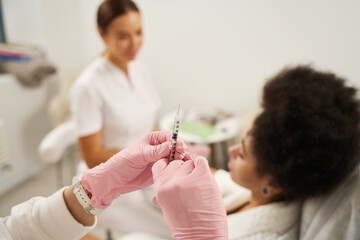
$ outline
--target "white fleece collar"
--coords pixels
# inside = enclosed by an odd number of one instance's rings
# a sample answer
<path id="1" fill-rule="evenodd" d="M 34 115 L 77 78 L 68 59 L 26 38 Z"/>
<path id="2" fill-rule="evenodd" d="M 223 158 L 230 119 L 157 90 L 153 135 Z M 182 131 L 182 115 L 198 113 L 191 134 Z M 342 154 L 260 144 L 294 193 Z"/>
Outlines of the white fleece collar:
<path id="1" fill-rule="evenodd" d="M 265 234 L 274 235 L 280 236 L 289 234 L 294 231 L 297 231 L 292 234 L 297 234 L 298 228 L 300 204 L 299 202 L 289 203 L 277 202 L 275 203 L 268 204 L 247 210 L 243 212 L 233 214 L 228 216 L 229 239 L 234 239 L 249 237 L 253 235 L 261 233 Z"/>

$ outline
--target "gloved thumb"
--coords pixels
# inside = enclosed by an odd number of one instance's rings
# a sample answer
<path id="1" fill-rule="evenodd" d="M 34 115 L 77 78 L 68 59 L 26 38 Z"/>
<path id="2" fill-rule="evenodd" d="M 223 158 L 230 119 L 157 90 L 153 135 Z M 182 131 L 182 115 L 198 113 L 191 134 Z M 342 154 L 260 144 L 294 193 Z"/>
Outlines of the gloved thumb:
<path id="1" fill-rule="evenodd" d="M 168 159 L 164 158 L 158 161 L 152 166 L 152 169 L 153 179 L 155 183 L 155 179 L 162 174 L 162 173 L 168 164 Z"/>
<path id="2" fill-rule="evenodd" d="M 198 174 L 203 174 L 210 173 L 211 175 L 211 172 L 208 161 L 207 159 L 201 156 L 199 156 L 195 158 L 194 163 L 195 167 L 193 171 L 194 173 L 196 172 Z"/>
<path id="3" fill-rule="evenodd" d="M 192 160 L 196 158 L 196 155 L 193 154 L 189 152 L 185 152 L 185 154 L 182 160 L 185 161 Z"/>

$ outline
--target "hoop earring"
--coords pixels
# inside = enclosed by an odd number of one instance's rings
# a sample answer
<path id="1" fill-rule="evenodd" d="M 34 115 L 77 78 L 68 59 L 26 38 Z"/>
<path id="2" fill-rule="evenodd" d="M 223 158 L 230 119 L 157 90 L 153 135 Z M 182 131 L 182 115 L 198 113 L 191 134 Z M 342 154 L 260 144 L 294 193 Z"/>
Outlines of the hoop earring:
<path id="1" fill-rule="evenodd" d="M 270 192 L 270 188 L 269 190 L 268 186 L 263 186 L 261 190 L 263 196 L 267 198 L 270 197 L 271 193 Z"/>

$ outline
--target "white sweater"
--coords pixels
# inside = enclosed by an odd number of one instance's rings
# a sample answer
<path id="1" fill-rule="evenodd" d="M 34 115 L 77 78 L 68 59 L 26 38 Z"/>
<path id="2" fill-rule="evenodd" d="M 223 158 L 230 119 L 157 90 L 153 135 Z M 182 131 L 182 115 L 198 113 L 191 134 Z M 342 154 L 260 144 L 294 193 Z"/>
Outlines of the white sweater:
<path id="1" fill-rule="evenodd" d="M 297 239 L 299 227 L 300 213 L 300 205 L 298 202 L 285 204 L 287 203 L 278 202 L 265 205 L 250 209 L 243 212 L 232 214 L 228 216 L 229 238 L 231 240 L 239 239 L 243 240 L 268 239 L 286 240 L 287 239 Z M 233 182 L 228 172 L 223 170 L 219 170 L 215 172 L 215 177 L 219 186 L 227 212 L 234 210 L 249 200 L 250 196 L 250 191 L 242 187 Z"/>
<path id="2" fill-rule="evenodd" d="M 10 217 L 0 218 L 0 240 L 20 240 L 24 239 L 29 240 L 46 240 L 44 239 L 61 240 L 78 239 L 93 229 L 96 224 L 97 219 L 92 227 L 86 227 L 76 221 L 67 209 L 63 196 L 63 192 L 65 188 L 63 188 L 47 198 L 41 197 L 35 197 L 12 208 Z"/>

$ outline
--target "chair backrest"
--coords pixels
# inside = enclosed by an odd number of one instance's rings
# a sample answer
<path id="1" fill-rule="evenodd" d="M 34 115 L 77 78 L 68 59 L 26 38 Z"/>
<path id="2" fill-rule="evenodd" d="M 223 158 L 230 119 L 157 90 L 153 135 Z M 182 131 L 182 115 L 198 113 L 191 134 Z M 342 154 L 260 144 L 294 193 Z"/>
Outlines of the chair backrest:
<path id="1" fill-rule="evenodd" d="M 64 71 L 60 72 L 59 81 L 59 90 L 56 96 L 54 96 L 49 104 L 49 116 L 53 126 L 57 126 L 70 120 L 71 116 L 69 100 L 69 93 L 72 85 L 80 74 L 81 70 L 75 69 L 73 70 L 69 70 L 64 72 Z"/>
<path id="2" fill-rule="evenodd" d="M 360 239 L 360 171 L 358 167 L 343 183 L 341 183 L 334 191 L 327 195 L 306 200 L 303 204 L 301 221 L 300 226 L 300 239 L 305 240 L 316 240 L 325 239 L 329 240 L 334 239 L 340 239 L 344 240 L 349 239 Z"/>
<path id="3" fill-rule="evenodd" d="M 72 121 L 68 121 L 58 126 L 48 133 L 43 139 L 40 144 L 38 148 L 38 152 L 41 160 L 47 163 L 55 163 L 61 160 L 64 156 L 68 148 L 72 146 L 77 144 L 76 128 Z"/>

